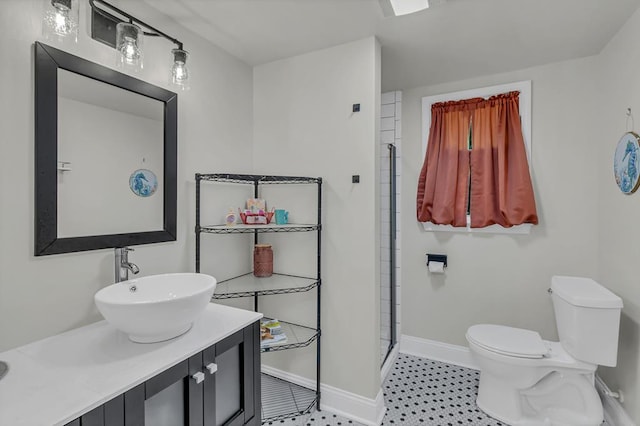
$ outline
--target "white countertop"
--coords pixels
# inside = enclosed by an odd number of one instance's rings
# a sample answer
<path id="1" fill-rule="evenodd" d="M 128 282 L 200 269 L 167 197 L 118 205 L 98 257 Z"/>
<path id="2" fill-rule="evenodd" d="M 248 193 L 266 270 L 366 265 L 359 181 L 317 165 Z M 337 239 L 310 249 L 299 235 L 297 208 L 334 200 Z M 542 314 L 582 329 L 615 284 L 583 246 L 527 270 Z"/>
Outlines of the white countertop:
<path id="1" fill-rule="evenodd" d="M 0 359 L 9 365 L 9 372 L 0 382 L 0 425 L 23 426 L 40 426 L 63 425 L 139 384 L 183 360 L 195 354 L 261 318 L 262 314 L 211 303 L 186 334 L 165 342 L 146 344 L 132 343 L 126 336 L 105 321 L 101 321 L 1 353 Z"/>

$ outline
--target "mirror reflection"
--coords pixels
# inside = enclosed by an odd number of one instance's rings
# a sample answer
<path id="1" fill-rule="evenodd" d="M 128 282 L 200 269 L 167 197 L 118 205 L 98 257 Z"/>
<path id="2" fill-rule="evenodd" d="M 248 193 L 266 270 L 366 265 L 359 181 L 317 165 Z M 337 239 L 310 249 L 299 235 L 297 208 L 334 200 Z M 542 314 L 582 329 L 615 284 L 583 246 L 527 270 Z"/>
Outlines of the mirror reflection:
<path id="1" fill-rule="evenodd" d="M 163 133 L 164 103 L 154 99 L 62 69 L 58 69 L 58 225 L 57 236 L 61 238 L 94 235 L 152 231 L 163 230 Z"/>

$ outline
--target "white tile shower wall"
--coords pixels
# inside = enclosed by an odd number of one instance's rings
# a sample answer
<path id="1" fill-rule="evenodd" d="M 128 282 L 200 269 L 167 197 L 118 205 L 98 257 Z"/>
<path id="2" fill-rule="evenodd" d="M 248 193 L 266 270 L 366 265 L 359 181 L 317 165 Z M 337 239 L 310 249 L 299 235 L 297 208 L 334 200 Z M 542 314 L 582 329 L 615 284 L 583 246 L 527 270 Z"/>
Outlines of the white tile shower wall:
<path id="1" fill-rule="evenodd" d="M 381 318 L 380 323 L 381 331 L 381 360 L 384 360 L 390 339 L 390 281 L 391 277 L 390 264 L 390 222 L 391 218 L 390 203 L 390 168 L 388 144 L 394 144 L 396 148 L 396 232 L 396 259 L 399 259 L 400 249 L 399 240 L 400 202 L 401 152 L 400 146 L 401 138 L 401 104 L 402 100 L 400 91 L 383 93 L 381 98 L 380 155 L 380 193 L 381 199 L 380 208 L 381 225 L 380 229 L 381 235 L 380 268 L 381 280 Z M 397 261 L 395 270 L 396 280 L 396 323 L 397 335 L 400 336 L 400 267 Z"/>

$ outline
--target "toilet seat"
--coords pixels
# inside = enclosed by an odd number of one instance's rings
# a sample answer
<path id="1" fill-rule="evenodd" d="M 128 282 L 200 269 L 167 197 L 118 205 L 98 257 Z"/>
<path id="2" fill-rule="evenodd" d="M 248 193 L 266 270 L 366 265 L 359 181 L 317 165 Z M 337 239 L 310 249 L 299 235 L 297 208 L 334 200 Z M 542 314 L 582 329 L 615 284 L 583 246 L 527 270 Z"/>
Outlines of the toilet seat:
<path id="1" fill-rule="evenodd" d="M 470 327 L 467 332 L 467 339 L 477 345 L 489 351 L 503 355 L 520 358 L 535 359 L 539 359 L 544 357 L 549 353 L 549 349 L 537 332 L 529 330 L 490 324 L 479 324 Z"/>

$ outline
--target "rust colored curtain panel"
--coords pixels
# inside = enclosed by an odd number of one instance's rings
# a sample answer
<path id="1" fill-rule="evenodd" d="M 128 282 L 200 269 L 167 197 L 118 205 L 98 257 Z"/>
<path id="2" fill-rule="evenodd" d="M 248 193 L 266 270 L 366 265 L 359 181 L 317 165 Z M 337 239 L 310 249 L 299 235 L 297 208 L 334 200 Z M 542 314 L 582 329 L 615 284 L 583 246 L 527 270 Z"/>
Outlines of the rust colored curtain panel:
<path id="1" fill-rule="evenodd" d="M 432 105 L 431 116 L 431 125 L 425 159 L 418 182 L 417 201 L 417 221 L 452 225 L 456 227 L 466 227 L 469 174 L 469 160 L 468 141 L 470 126 L 471 108 L 479 99 L 438 103 Z"/>
<path id="2" fill-rule="evenodd" d="M 470 161 L 471 175 L 470 214 L 472 228 L 480 228 L 495 224 L 508 227 L 525 223 L 538 224 L 538 219 L 519 114 L 519 92 L 509 92 L 478 102 L 474 109 L 472 117 L 472 148 Z"/>

